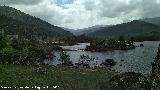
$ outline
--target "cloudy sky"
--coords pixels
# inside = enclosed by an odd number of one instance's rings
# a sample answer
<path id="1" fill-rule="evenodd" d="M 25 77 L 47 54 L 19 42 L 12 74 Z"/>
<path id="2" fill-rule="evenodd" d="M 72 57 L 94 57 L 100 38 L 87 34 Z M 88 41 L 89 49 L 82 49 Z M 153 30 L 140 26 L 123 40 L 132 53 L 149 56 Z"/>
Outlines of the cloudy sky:
<path id="1" fill-rule="evenodd" d="M 143 18 L 160 17 L 160 0 L 0 0 L 0 4 L 3 5 L 8 5 L 20 10 L 24 12 L 40 18 L 47 21 L 52 24 L 59 26 L 68 28 L 73 29 L 78 29 L 92 26 L 97 25 L 104 25 L 117 24 L 129 21 L 131 20 Z"/>

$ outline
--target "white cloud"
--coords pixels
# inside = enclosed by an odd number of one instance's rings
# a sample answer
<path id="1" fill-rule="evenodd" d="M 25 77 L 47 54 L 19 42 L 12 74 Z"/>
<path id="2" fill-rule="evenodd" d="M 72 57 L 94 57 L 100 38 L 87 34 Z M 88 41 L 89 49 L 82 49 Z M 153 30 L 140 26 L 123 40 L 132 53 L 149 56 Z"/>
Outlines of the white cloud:
<path id="1" fill-rule="evenodd" d="M 82 28 L 97 25 L 101 25 L 101 24 L 105 25 L 112 24 L 116 24 L 136 19 L 150 17 L 156 17 L 160 16 L 160 0 L 39 0 L 35 0 L 33 5 L 32 1 L 34 0 L 22 0 L 25 1 L 19 0 L 19 3 L 18 0 L 17 0 L 17 4 L 16 2 L 2 2 L 21 10 L 23 10 L 22 11 L 38 17 L 51 23 L 52 24 L 57 25 L 63 27 L 78 29 L 76 28 Z"/>

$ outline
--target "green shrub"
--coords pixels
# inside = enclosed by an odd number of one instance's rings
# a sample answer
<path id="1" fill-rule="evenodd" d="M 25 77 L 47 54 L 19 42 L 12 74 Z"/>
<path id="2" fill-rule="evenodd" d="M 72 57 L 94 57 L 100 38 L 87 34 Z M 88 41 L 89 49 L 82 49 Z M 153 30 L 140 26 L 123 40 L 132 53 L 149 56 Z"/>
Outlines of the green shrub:
<path id="1" fill-rule="evenodd" d="M 11 47 L 5 47 L 7 48 L 2 48 L 0 52 L 1 56 L 0 62 L 3 63 L 10 63 L 14 62 L 15 58 L 14 60 L 15 51 L 16 50 Z"/>
<path id="2" fill-rule="evenodd" d="M 0 32 L 0 49 L 6 47 L 7 45 L 6 39 Z"/>
<path id="3" fill-rule="evenodd" d="M 72 65 L 72 62 L 70 61 L 70 57 L 71 56 L 67 55 L 67 53 L 63 51 L 60 53 L 60 57 L 61 59 L 62 65 Z"/>

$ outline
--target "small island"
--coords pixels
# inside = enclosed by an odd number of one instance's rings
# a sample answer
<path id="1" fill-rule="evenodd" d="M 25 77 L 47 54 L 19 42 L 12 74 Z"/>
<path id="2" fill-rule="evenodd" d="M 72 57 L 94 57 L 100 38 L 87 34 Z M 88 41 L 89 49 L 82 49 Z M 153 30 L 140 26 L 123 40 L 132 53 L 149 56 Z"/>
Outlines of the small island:
<path id="1" fill-rule="evenodd" d="M 118 40 L 114 39 L 102 40 L 98 41 L 94 41 L 90 43 L 90 46 L 87 46 L 85 50 L 86 51 L 93 51 L 98 52 L 112 50 L 125 50 L 134 49 L 135 48 L 134 44 L 134 40 L 130 39 L 131 40 L 126 40 L 122 37 L 121 36 Z"/>

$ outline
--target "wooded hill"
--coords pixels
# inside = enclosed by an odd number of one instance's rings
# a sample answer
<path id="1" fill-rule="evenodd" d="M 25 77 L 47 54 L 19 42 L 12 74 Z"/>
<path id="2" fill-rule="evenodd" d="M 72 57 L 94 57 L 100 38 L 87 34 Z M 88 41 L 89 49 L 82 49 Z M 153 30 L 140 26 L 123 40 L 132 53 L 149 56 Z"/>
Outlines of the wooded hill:
<path id="1" fill-rule="evenodd" d="M 104 38 L 117 38 L 121 36 L 125 37 L 126 38 L 134 37 L 138 36 L 143 35 L 146 33 L 149 33 L 147 34 L 151 33 L 154 34 L 151 32 L 158 32 L 160 31 L 160 27 L 157 25 L 150 23 L 138 20 L 136 20 L 126 23 L 116 25 L 111 27 L 107 27 L 96 31 L 88 34 L 87 36 L 91 37 Z"/>
<path id="2" fill-rule="evenodd" d="M 22 35 L 27 37 L 33 35 L 44 37 L 58 38 L 65 37 L 69 37 L 74 35 L 68 31 L 66 31 L 63 29 L 57 26 L 51 25 L 51 24 L 36 17 L 32 16 L 28 14 L 26 14 L 23 12 L 21 12 L 21 11 L 11 7 L 5 6 L 0 6 L 0 30 L 6 32 L 4 33 L 8 34 L 12 33 Z"/>

